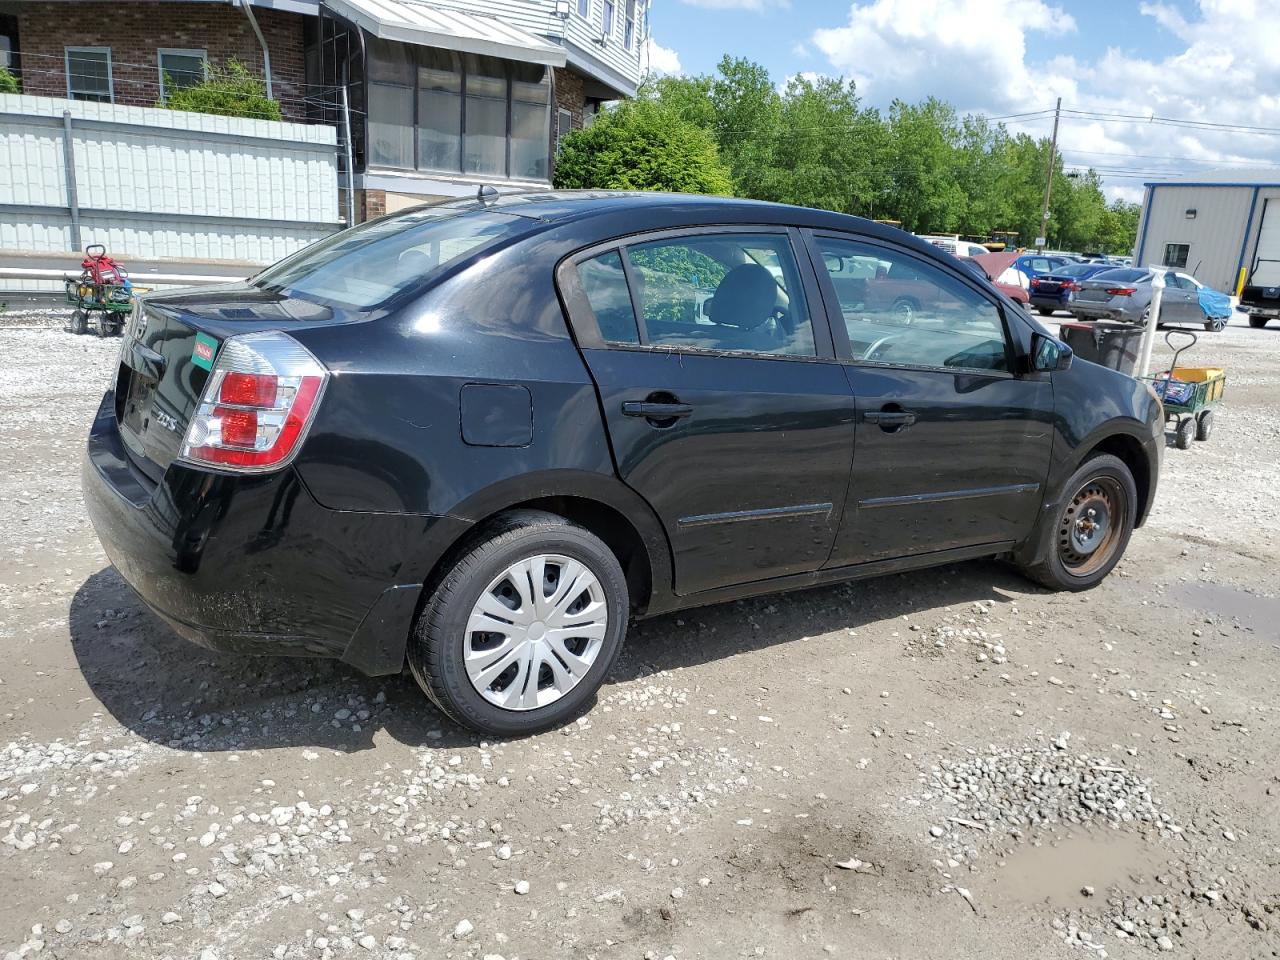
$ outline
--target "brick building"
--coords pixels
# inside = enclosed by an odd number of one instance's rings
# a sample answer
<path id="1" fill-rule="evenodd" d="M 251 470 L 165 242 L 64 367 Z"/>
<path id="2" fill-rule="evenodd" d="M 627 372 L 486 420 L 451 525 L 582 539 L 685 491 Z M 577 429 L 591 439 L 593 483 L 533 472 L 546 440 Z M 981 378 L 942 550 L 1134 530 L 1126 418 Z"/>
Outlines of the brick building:
<path id="1" fill-rule="evenodd" d="M 28 94 L 153 107 L 163 102 L 167 89 L 201 80 L 207 65 L 237 60 L 267 82 L 286 119 L 328 123 L 351 130 L 352 182 L 358 221 L 428 199 L 467 195 L 485 183 L 501 189 L 548 185 L 559 137 L 590 122 L 601 102 L 633 96 L 640 80 L 647 0 L 112 0 L 0 0 L 0 48 Z M 349 112 L 342 112 L 342 87 L 346 88 Z"/>

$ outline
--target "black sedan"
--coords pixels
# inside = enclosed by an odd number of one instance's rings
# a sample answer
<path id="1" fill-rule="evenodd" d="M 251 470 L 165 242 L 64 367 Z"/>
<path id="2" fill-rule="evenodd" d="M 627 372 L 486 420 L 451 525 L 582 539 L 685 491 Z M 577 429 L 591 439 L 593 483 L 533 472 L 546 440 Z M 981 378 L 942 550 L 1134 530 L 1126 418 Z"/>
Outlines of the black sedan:
<path id="1" fill-rule="evenodd" d="M 1152 504 L 1163 445 L 1160 403 L 1139 381 L 1081 360 L 1012 302 L 936 248 L 890 227 L 818 210 L 695 196 L 539 193 L 427 206 L 374 221 L 319 242 L 244 283 L 148 297 L 129 320 L 116 378 L 92 424 L 82 482 L 92 521 L 111 561 L 147 603 L 181 635 L 218 650 L 336 657 L 369 674 L 397 674 L 407 662 L 427 696 L 458 722 L 488 734 L 517 735 L 560 724 L 586 706 L 618 655 L 630 620 L 702 604 L 986 556 L 1004 556 L 1051 589 L 1091 588 L 1113 568 Z"/>

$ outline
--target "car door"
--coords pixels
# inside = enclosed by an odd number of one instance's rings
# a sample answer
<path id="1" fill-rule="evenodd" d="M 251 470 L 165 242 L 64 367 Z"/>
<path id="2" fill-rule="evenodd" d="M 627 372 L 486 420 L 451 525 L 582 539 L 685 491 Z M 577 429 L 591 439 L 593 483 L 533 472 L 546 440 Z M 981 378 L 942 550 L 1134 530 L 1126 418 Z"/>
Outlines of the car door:
<path id="1" fill-rule="evenodd" d="M 720 228 L 659 234 L 586 251 L 560 267 L 558 279 L 582 353 L 596 385 L 619 477 L 647 500 L 662 521 L 673 548 L 675 591 L 681 595 L 818 569 L 827 560 L 838 529 L 852 460 L 855 405 L 833 347 L 807 256 L 796 257 L 797 232 L 782 228 Z"/>
<path id="2" fill-rule="evenodd" d="M 849 235 L 821 233 L 808 234 L 838 352 L 843 361 L 859 414 L 854 460 L 844 518 L 828 565 L 839 566 L 990 544 L 1006 544 L 1023 539 L 1033 528 L 1042 501 L 1051 452 L 1052 384 L 1045 373 L 1020 373 L 1018 355 L 1024 337 L 1010 338 L 1002 306 L 990 293 L 950 267 L 928 261 L 897 245 Z M 933 286 L 929 304 L 907 322 L 874 304 L 838 296 L 822 265 L 837 257 L 887 260 L 910 269 L 919 282 Z"/>
<path id="3" fill-rule="evenodd" d="M 1170 272 L 1166 276 L 1166 288 L 1162 297 L 1160 317 L 1161 322 L 1178 323 L 1198 323 L 1203 321 L 1203 312 L 1200 307 L 1195 284 L 1186 276 Z"/>

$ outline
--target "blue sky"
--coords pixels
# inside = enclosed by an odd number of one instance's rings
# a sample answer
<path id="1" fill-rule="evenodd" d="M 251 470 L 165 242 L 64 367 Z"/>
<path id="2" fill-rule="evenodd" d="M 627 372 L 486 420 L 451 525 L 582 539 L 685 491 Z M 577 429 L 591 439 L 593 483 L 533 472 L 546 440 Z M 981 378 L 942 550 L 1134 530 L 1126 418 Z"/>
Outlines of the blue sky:
<path id="1" fill-rule="evenodd" d="M 964 110 L 997 116 L 1051 108 L 1060 94 L 1065 109 L 1093 112 L 1094 117 L 1065 116 L 1060 137 L 1068 165 L 1098 167 L 1111 195 L 1137 199 L 1144 181 L 1220 167 L 1239 168 L 1280 166 L 1280 136 L 1198 129 L 1098 118 L 1097 113 L 1168 117 L 1214 123 L 1280 126 L 1280 1 L 1271 0 L 904 0 L 654 0 L 650 14 L 650 66 L 657 72 L 710 73 L 725 52 L 763 63 L 778 82 L 800 72 L 853 76 L 866 102 L 883 107 L 896 97 L 914 101 L 934 94 Z M 1011 120 L 1010 130 L 1048 135 L 1048 120 Z"/>

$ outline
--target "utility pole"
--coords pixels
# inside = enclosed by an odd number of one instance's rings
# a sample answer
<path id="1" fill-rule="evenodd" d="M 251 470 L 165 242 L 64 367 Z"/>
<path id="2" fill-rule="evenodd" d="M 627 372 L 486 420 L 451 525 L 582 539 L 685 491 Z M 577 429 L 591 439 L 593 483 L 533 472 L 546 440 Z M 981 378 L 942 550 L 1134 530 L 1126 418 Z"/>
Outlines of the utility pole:
<path id="1" fill-rule="evenodd" d="M 1050 214 L 1049 209 L 1056 155 L 1056 146 L 1059 124 L 1062 98 L 1058 97 L 1055 109 L 1053 129 L 1052 133 L 1045 190 L 1042 211 L 1039 235 L 1037 239 L 1037 248 L 1042 252 L 1047 240 L 1047 227 Z"/>

